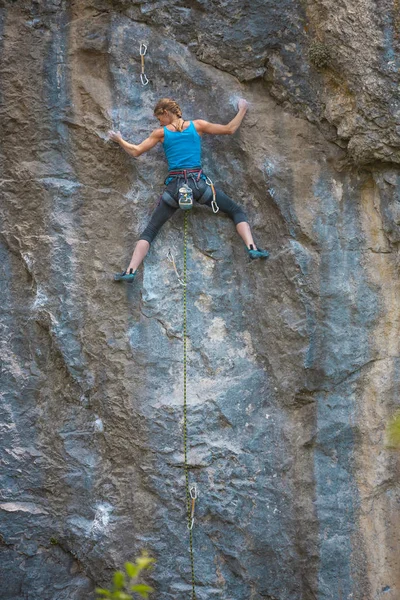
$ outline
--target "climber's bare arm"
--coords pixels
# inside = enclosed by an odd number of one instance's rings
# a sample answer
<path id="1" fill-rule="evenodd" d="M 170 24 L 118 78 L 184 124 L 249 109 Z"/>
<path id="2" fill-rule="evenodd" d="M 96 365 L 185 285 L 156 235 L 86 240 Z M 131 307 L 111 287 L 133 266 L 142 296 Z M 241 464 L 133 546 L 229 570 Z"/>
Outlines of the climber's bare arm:
<path id="1" fill-rule="evenodd" d="M 119 132 L 110 131 L 109 134 L 110 139 L 114 141 L 120 145 L 126 152 L 132 156 L 137 157 L 153 148 L 158 142 L 162 142 L 164 137 L 164 133 L 163 128 L 158 128 L 151 133 L 151 135 L 138 145 L 131 144 L 124 140 Z"/>
<path id="2" fill-rule="evenodd" d="M 201 134 L 208 133 L 206 134 L 225 135 L 230 135 L 236 132 L 242 121 L 248 109 L 248 104 L 245 99 L 240 99 L 238 105 L 238 112 L 236 116 L 226 125 L 217 124 L 208 122 L 204 120 L 196 120 L 193 122 L 198 133 Z"/>

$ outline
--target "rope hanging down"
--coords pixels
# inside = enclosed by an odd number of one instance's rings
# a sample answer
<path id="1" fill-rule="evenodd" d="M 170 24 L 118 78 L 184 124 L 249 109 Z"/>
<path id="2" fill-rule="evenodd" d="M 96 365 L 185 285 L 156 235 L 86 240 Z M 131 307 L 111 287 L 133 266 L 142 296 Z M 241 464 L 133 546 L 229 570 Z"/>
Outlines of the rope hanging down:
<path id="1" fill-rule="evenodd" d="M 196 600 L 194 564 L 193 543 L 193 531 L 195 502 L 197 495 L 196 485 L 190 486 L 189 479 L 188 450 L 187 417 L 187 243 L 188 221 L 188 211 L 184 210 L 184 244 L 183 277 L 183 376 L 183 414 L 184 418 L 183 423 L 184 461 L 184 465 L 186 492 L 188 529 L 189 531 L 189 542 L 192 588 L 192 600 Z"/>

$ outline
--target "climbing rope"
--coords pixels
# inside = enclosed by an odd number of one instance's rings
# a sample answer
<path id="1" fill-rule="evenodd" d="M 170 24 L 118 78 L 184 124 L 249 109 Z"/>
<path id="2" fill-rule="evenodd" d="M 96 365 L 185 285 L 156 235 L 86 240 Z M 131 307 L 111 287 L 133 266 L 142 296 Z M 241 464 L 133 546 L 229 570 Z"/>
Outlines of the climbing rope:
<path id="1" fill-rule="evenodd" d="M 193 530 L 195 502 L 197 495 L 196 485 L 190 486 L 189 477 L 188 452 L 187 415 L 187 244 L 188 222 L 188 211 L 184 210 L 184 238 L 183 283 L 183 375 L 183 431 L 184 453 L 184 464 L 186 492 L 188 529 L 189 531 L 189 542 L 192 590 L 192 600 L 196 600 L 194 564 L 193 541 Z"/>

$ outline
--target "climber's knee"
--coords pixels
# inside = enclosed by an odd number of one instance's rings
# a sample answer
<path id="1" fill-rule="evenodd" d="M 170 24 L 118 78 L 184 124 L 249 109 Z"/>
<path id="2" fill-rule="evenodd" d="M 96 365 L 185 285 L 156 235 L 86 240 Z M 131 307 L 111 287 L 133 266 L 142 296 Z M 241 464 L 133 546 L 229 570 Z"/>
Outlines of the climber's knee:
<path id="1" fill-rule="evenodd" d="M 232 215 L 231 217 L 235 225 L 235 226 L 243 222 L 248 223 L 248 220 L 246 215 L 244 211 L 240 206 L 236 205 L 236 208 L 232 211 Z"/>
<path id="2" fill-rule="evenodd" d="M 157 226 L 150 221 L 142 233 L 139 238 L 139 242 L 140 240 L 147 241 L 151 246 L 151 244 L 158 233 L 160 228 L 161 227 Z"/>
<path id="3" fill-rule="evenodd" d="M 248 220 L 245 212 L 241 206 L 237 204 L 230 198 L 220 189 L 216 188 L 216 201 L 218 206 L 221 211 L 229 216 L 236 225 L 242 222 L 248 222 Z M 211 200 L 207 204 L 211 205 Z"/>
<path id="4" fill-rule="evenodd" d="M 153 213 L 149 222 L 139 238 L 140 240 L 144 240 L 151 244 L 165 222 L 174 214 L 177 209 L 177 206 L 172 206 L 165 201 L 165 191 L 160 198 L 159 202 Z"/>
<path id="5" fill-rule="evenodd" d="M 139 242 L 140 240 L 147 241 L 150 246 L 155 237 L 157 233 L 158 232 L 150 232 L 147 227 L 143 232 L 139 238 Z"/>

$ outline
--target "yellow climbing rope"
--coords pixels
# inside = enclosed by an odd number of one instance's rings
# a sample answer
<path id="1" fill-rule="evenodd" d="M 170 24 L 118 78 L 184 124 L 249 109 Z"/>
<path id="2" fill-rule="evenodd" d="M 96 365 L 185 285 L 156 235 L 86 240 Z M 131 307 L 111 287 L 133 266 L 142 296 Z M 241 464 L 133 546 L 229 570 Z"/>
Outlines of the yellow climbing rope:
<path id="1" fill-rule="evenodd" d="M 188 452 L 187 415 L 187 244 L 188 222 L 188 211 L 184 211 L 184 240 L 183 281 L 183 375 L 183 417 L 184 465 L 187 508 L 187 515 L 189 535 L 189 542 L 192 590 L 192 600 L 196 600 L 194 563 L 193 542 L 193 530 L 195 502 L 197 495 L 197 491 L 195 485 L 190 486 L 189 477 Z"/>

